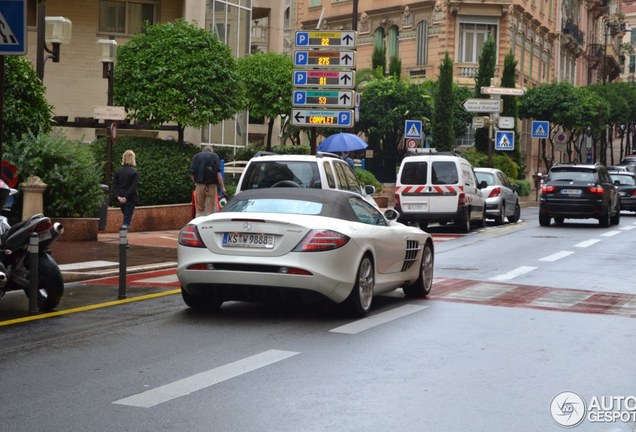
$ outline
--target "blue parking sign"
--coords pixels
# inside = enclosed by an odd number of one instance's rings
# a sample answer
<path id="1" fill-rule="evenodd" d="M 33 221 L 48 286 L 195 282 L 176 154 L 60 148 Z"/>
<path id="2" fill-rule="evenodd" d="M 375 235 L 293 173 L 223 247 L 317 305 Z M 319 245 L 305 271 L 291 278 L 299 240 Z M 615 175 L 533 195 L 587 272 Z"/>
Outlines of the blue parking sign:
<path id="1" fill-rule="evenodd" d="M 26 33 L 26 0 L 0 0 L 0 55 L 21 55 L 26 54 L 27 50 Z"/>

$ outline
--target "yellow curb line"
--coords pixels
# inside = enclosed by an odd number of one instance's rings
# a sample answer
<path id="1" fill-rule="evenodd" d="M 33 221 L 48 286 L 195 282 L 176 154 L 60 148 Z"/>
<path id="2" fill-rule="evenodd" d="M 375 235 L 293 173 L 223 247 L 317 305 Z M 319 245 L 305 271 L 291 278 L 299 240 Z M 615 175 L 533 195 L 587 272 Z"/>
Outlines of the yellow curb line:
<path id="1" fill-rule="evenodd" d="M 53 317 L 92 310 L 107 307 L 113 306 L 160 297 L 177 294 L 181 292 L 181 289 L 176 289 L 158 293 L 139 296 L 113 301 L 107 302 L 64 310 L 36 315 L 4 321 L 0 321 L 0 327 L 43 319 Z"/>

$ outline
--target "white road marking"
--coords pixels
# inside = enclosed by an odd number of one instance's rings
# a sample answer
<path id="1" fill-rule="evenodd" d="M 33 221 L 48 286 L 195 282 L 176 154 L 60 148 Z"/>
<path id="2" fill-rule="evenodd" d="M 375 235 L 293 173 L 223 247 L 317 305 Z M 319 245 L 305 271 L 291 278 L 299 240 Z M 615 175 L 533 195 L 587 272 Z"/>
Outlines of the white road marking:
<path id="1" fill-rule="evenodd" d="M 510 280 L 514 278 L 528 273 L 537 269 L 537 267 L 531 266 L 521 266 L 507 273 L 498 275 L 493 277 L 489 278 L 489 280 L 499 281 L 503 281 Z"/>
<path id="2" fill-rule="evenodd" d="M 356 334 L 374 327 L 403 317 L 422 310 L 428 308 L 428 306 L 409 304 L 397 308 L 361 319 L 330 330 L 330 332 L 348 334 Z"/>
<path id="3" fill-rule="evenodd" d="M 300 353 L 296 352 L 277 350 L 269 350 L 250 357 L 245 358 L 180 380 L 121 399 L 113 402 L 115 404 L 132 406 L 144 408 L 149 408 L 162 403 L 197 391 L 238 376 L 286 359 Z"/>
<path id="4" fill-rule="evenodd" d="M 115 265 L 115 266 L 119 264 L 118 262 L 107 261 L 103 261 L 97 260 L 99 261 L 90 261 L 59 265 L 60 271 L 69 271 L 90 269 L 92 268 L 109 267 Z"/>
<path id="5" fill-rule="evenodd" d="M 579 243 L 575 245 L 573 247 L 586 248 L 597 243 L 601 241 L 600 239 L 591 239 Z"/>
<path id="6" fill-rule="evenodd" d="M 555 290 L 549 292 L 533 301 L 529 304 L 533 306 L 538 306 L 560 308 L 569 308 L 591 297 L 591 293 L 580 292 L 569 290 Z"/>
<path id="7" fill-rule="evenodd" d="M 176 274 L 170 274 L 172 275 L 167 275 L 163 276 L 144 279 L 140 280 L 136 280 L 135 282 L 151 283 L 158 283 L 162 284 L 171 283 L 178 281 L 178 279 Z"/>
<path id="8" fill-rule="evenodd" d="M 621 233 L 619 232 L 621 231 L 611 231 L 601 234 L 601 236 L 608 237 L 614 236 Z"/>
<path id="9" fill-rule="evenodd" d="M 539 259 L 539 261 L 549 262 L 553 262 L 573 254 L 575 252 L 569 251 L 562 251 Z"/>
<path id="10" fill-rule="evenodd" d="M 622 231 L 628 231 L 636 228 L 636 226 L 632 226 L 634 225 L 630 226 L 624 226 L 620 228 L 618 228 Z"/>
<path id="11" fill-rule="evenodd" d="M 504 285 L 496 284 L 480 283 L 468 288 L 448 295 L 445 297 L 456 299 L 479 301 L 486 301 L 491 300 L 516 288 L 516 285 Z"/>

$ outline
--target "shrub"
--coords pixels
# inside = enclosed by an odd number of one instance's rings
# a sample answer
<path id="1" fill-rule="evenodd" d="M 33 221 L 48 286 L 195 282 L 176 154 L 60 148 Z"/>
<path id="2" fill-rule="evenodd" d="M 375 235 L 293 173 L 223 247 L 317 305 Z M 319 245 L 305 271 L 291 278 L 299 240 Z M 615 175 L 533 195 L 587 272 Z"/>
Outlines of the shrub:
<path id="1" fill-rule="evenodd" d="M 522 179 L 514 179 L 516 180 L 512 180 L 515 185 L 516 183 L 519 187 L 519 191 L 518 192 L 519 196 L 526 197 L 524 196 L 529 196 L 531 191 L 531 185 L 530 181 Z"/>
<path id="2" fill-rule="evenodd" d="M 369 171 L 365 170 L 361 168 L 355 168 L 355 172 L 358 179 L 363 185 L 370 185 L 375 187 L 377 193 L 381 192 L 383 187 L 382 183 L 378 181 L 374 174 Z"/>
<path id="3" fill-rule="evenodd" d="M 26 134 L 19 140 L 6 147 L 4 155 L 6 159 L 17 167 L 19 179 L 23 181 L 30 176 L 37 176 L 48 185 L 44 193 L 43 199 L 44 213 L 52 217 L 94 217 L 97 211 L 104 204 L 104 194 L 100 187 L 102 176 L 100 168 L 93 155 L 89 146 L 78 141 L 68 139 L 58 132 L 47 134 L 36 135 Z"/>

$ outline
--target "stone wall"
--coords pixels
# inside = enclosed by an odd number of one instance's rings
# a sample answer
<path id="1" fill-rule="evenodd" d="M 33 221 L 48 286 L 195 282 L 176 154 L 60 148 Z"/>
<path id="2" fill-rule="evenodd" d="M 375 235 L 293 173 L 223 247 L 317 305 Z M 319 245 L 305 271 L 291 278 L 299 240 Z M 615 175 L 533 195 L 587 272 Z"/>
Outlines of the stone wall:
<path id="1" fill-rule="evenodd" d="M 157 206 L 139 206 L 135 209 L 132 220 L 131 232 L 154 231 L 175 230 L 179 230 L 189 222 L 192 218 L 192 203 L 180 204 Z M 112 233 L 118 232 L 123 222 L 123 218 L 121 210 L 115 206 L 108 209 L 107 223 L 104 232 Z"/>

